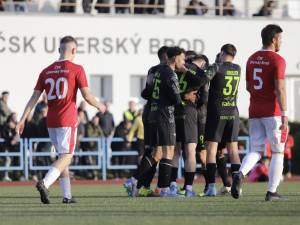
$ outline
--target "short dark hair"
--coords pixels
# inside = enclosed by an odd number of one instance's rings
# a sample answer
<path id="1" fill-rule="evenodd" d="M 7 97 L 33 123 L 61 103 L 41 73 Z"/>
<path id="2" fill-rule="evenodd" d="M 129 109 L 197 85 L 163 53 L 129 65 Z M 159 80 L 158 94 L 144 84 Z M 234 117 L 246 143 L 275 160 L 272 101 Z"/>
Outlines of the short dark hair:
<path id="1" fill-rule="evenodd" d="M 9 92 L 7 91 L 3 91 L 2 94 L 3 95 L 9 94 Z"/>
<path id="2" fill-rule="evenodd" d="M 191 56 L 195 56 L 198 54 L 196 52 L 192 50 L 187 50 L 189 51 L 186 51 L 185 55 L 187 56 L 185 57 Z"/>
<path id="3" fill-rule="evenodd" d="M 62 38 L 60 42 L 60 44 L 66 44 L 72 42 L 73 42 L 77 45 L 75 46 L 78 46 L 77 42 L 75 38 L 71 36 L 66 36 Z"/>
<path id="4" fill-rule="evenodd" d="M 175 47 L 170 47 L 167 52 L 167 55 L 169 59 L 173 58 L 173 57 L 181 55 L 183 52 L 185 55 L 185 51 L 184 49 L 177 46 L 173 46 Z"/>
<path id="5" fill-rule="evenodd" d="M 230 44 L 226 44 L 222 46 L 221 51 L 225 51 L 223 52 L 227 55 L 231 55 L 229 56 L 235 57 L 237 51 L 234 45 Z"/>
<path id="6" fill-rule="evenodd" d="M 283 31 L 281 27 L 275 24 L 270 24 L 268 25 L 262 29 L 261 33 L 262 41 L 263 45 L 267 45 L 267 46 L 271 44 L 273 39 L 274 38 L 275 38 L 277 34 L 282 33 Z"/>
<path id="7" fill-rule="evenodd" d="M 166 53 L 167 55 L 167 52 L 169 48 L 170 47 L 164 46 L 163 46 L 158 50 L 157 54 L 160 61 Z"/>
<path id="8" fill-rule="evenodd" d="M 192 62 L 198 60 L 204 60 L 206 63 L 205 68 L 207 69 L 209 65 L 209 60 L 205 55 L 201 54 L 198 54 L 190 60 L 192 60 Z"/>

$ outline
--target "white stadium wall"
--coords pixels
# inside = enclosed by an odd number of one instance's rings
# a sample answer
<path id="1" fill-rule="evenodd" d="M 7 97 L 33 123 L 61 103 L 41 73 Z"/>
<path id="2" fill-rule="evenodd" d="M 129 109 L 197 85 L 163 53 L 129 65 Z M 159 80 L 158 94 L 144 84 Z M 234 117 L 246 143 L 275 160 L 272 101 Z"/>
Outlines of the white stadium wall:
<path id="1" fill-rule="evenodd" d="M 9 107 L 20 115 L 31 95 L 40 71 L 58 58 L 58 46 L 60 38 L 66 35 L 71 35 L 77 38 L 79 46 L 77 55 L 74 62 L 83 65 L 94 93 L 99 96 L 112 95 L 112 105 L 111 110 L 115 117 L 116 122 L 120 122 L 124 110 L 128 108 L 128 102 L 137 87 L 131 87 L 130 83 L 139 83 L 131 76 L 139 76 L 146 75 L 148 69 L 159 62 L 156 53 L 160 45 L 179 45 L 183 48 L 203 53 L 213 62 L 222 45 L 228 43 L 234 44 L 237 49 L 236 63 L 240 64 L 242 68 L 242 77 L 239 88 L 238 106 L 241 116 L 248 117 L 249 96 L 245 89 L 245 67 L 248 57 L 253 53 L 261 48 L 260 30 L 269 23 L 279 24 L 283 29 L 283 44 L 279 54 L 285 58 L 287 63 L 286 75 L 292 77 L 287 88 L 289 97 L 289 111 L 291 120 L 298 119 L 296 111 L 298 106 L 294 104 L 300 92 L 297 87 L 289 88 L 295 82 L 299 82 L 300 21 L 294 20 L 242 19 L 223 18 L 219 19 L 177 17 L 171 18 L 158 17 L 120 16 L 97 16 L 53 15 L 25 15 L 5 14 L 0 16 L 0 92 L 6 90 L 10 91 Z M 102 90 L 95 90 L 95 82 L 101 82 L 95 75 L 104 76 Z M 95 109 L 88 108 L 90 117 L 94 115 Z M 78 101 L 83 100 L 78 93 Z"/>

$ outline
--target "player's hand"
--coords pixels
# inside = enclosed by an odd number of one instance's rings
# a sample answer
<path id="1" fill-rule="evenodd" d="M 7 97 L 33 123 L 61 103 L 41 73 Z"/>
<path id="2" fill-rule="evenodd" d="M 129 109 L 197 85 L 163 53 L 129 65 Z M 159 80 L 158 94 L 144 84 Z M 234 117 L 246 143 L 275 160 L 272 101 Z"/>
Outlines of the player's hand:
<path id="1" fill-rule="evenodd" d="M 289 117 L 285 116 L 280 117 L 282 118 L 282 125 L 278 128 L 282 131 L 285 131 L 283 130 L 287 129 L 288 123 L 288 118 Z"/>
<path id="2" fill-rule="evenodd" d="M 104 114 L 106 110 L 106 106 L 102 104 L 99 104 L 101 105 L 97 108 L 101 114 Z"/>
<path id="3" fill-rule="evenodd" d="M 148 85 L 152 85 L 154 77 L 154 74 L 149 74 L 147 77 L 146 82 Z"/>
<path id="4" fill-rule="evenodd" d="M 25 122 L 21 121 L 19 121 L 15 128 L 15 130 L 17 134 L 17 135 L 21 135 L 23 133 L 24 127 Z"/>
<path id="5" fill-rule="evenodd" d="M 183 65 L 179 70 L 179 72 L 181 72 L 185 74 L 187 73 L 188 69 Z"/>

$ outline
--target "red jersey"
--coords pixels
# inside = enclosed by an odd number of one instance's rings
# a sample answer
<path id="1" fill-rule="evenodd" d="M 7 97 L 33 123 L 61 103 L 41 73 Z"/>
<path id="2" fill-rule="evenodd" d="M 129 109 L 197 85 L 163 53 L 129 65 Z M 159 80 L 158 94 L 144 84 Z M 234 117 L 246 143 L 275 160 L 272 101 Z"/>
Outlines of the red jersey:
<path id="1" fill-rule="evenodd" d="M 246 70 L 246 80 L 251 83 L 250 97 L 249 118 L 259 118 L 266 117 L 283 116 L 276 96 L 275 85 L 275 80 L 284 79 L 285 74 L 286 64 L 285 60 L 275 52 L 267 50 L 260 50 L 252 55 L 248 60 Z"/>
<path id="2" fill-rule="evenodd" d="M 82 66 L 75 64 L 68 60 L 60 60 L 55 62 L 51 65 L 42 71 L 40 75 L 36 85 L 34 89 L 43 92 L 44 89 L 47 95 L 48 102 L 47 127 L 51 128 L 64 127 L 74 127 L 78 120 L 78 114 L 76 104 L 77 92 L 78 88 L 83 88 L 88 86 L 86 75 Z"/>
<path id="3" fill-rule="evenodd" d="M 292 152 L 291 150 L 294 145 L 294 141 L 293 137 L 289 134 L 287 137 L 287 140 L 285 145 L 284 156 L 287 159 L 291 159 L 292 157 Z"/>

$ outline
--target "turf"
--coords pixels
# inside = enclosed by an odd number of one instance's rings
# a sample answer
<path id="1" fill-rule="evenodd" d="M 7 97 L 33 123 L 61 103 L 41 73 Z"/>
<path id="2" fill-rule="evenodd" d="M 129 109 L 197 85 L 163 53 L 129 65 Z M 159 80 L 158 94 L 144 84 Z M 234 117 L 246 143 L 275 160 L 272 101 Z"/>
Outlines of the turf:
<path id="1" fill-rule="evenodd" d="M 61 204 L 62 200 L 61 191 L 59 186 L 50 187 L 51 205 L 40 204 L 39 195 L 35 188 L 30 186 L 0 187 L 0 225 L 12 224 L 29 225 L 39 224 L 43 225 L 90 224 L 99 224 L 108 225 L 112 224 L 125 225 L 172 224 L 188 225 L 195 224 L 203 224 L 207 225 L 212 224 L 229 225 L 253 224 L 257 225 L 262 224 L 274 225 L 278 224 L 290 225 L 299 224 L 300 218 L 300 198 L 299 191 L 300 183 L 294 182 L 283 182 L 277 191 L 284 196 L 290 197 L 291 201 L 287 202 L 265 202 L 264 199 L 267 187 L 267 183 L 245 183 L 243 186 L 243 195 L 240 199 L 236 200 L 230 196 L 189 198 L 129 198 L 126 194 L 121 185 L 72 185 L 72 191 L 79 203 L 77 204 Z M 195 184 L 195 190 L 199 192 L 203 188 L 203 184 Z M 220 189 L 220 184 L 216 187 Z"/>

